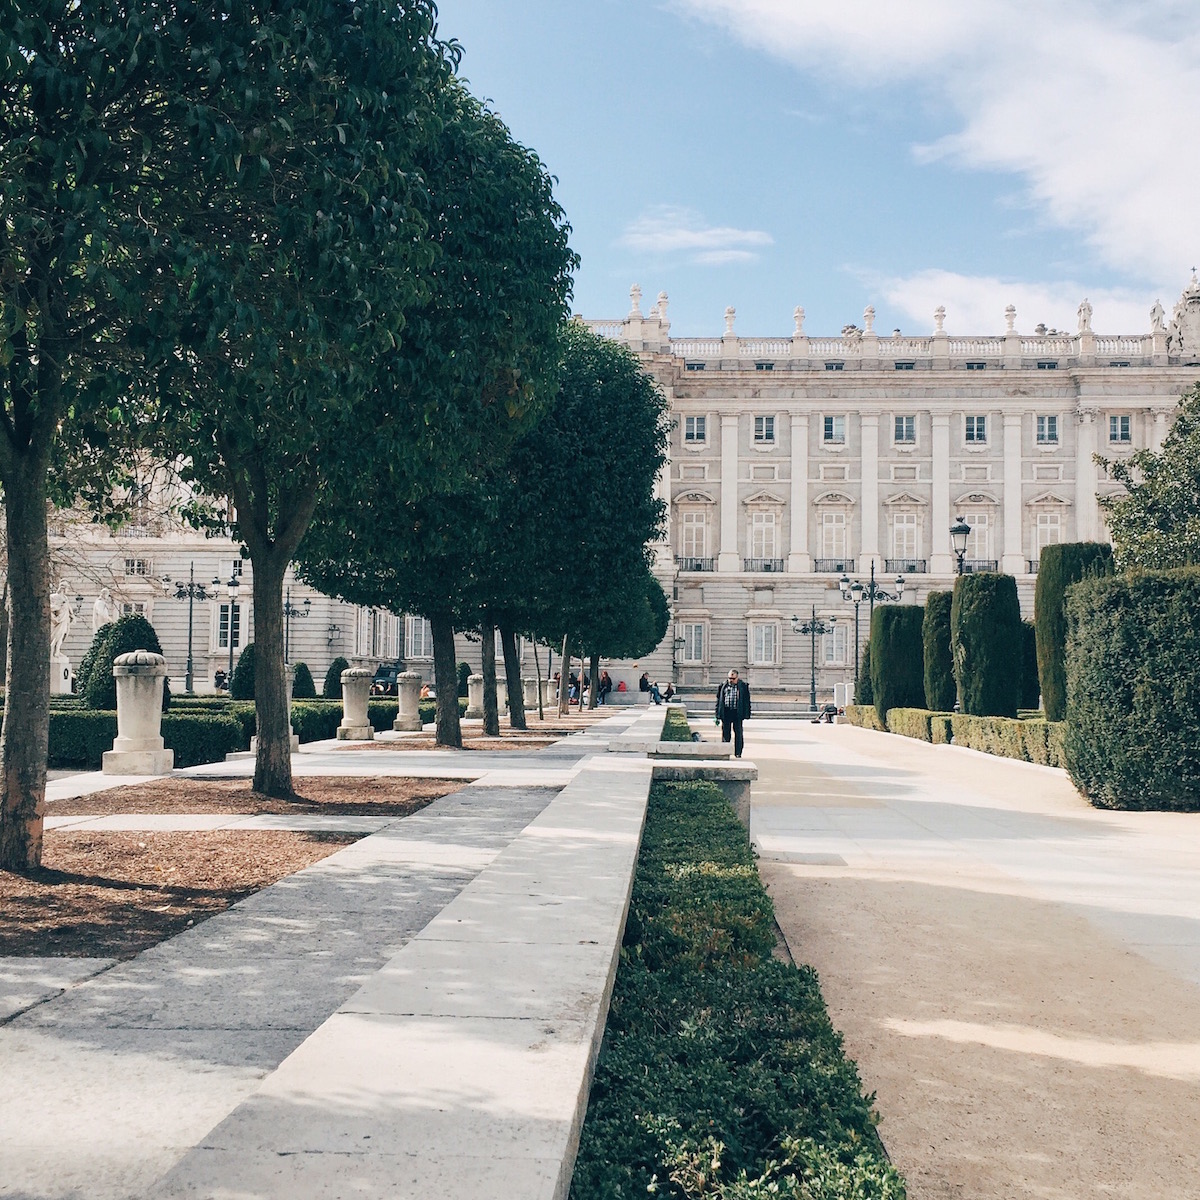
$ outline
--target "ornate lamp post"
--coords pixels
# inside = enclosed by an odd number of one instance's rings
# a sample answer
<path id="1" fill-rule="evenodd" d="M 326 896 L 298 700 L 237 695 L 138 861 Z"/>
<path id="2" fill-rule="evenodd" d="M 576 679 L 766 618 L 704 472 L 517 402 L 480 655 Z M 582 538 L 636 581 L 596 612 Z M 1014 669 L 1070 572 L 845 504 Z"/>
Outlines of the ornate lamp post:
<path id="1" fill-rule="evenodd" d="M 813 712 L 817 712 L 816 691 L 815 650 L 817 637 L 832 633 L 836 624 L 836 618 L 818 619 L 813 604 L 811 619 L 802 623 L 796 614 L 791 618 L 793 633 L 810 636 L 810 707 Z"/>
<path id="2" fill-rule="evenodd" d="M 290 599 L 290 585 L 286 593 L 285 603 L 283 607 L 283 613 L 285 617 L 285 663 L 290 662 L 290 624 L 293 617 L 305 618 L 309 615 L 311 608 L 311 599 L 306 597 L 301 606 L 293 606 Z"/>
<path id="3" fill-rule="evenodd" d="M 960 515 L 955 524 L 951 526 L 949 531 L 953 550 L 957 558 L 957 574 L 961 576 L 964 572 L 964 562 L 968 540 L 971 532 L 971 528 Z"/>
<path id="4" fill-rule="evenodd" d="M 185 685 L 185 691 L 189 693 L 193 692 L 193 677 L 194 673 L 193 656 L 193 624 L 194 604 L 196 600 L 204 601 L 209 598 L 209 593 L 204 584 L 196 584 L 194 577 L 194 562 L 189 564 L 189 580 L 186 584 L 176 581 L 174 596 L 176 600 L 188 599 L 188 640 Z M 171 583 L 170 576 L 163 576 L 164 586 Z"/>
<path id="5" fill-rule="evenodd" d="M 212 582 L 213 596 L 219 598 L 223 588 L 229 599 L 229 616 L 227 628 L 227 636 L 229 651 L 229 659 L 227 685 L 231 692 L 234 667 L 235 619 L 238 615 L 237 608 L 237 600 L 240 590 L 240 579 L 232 573 L 227 583 L 222 584 L 219 578 L 214 578 Z"/>
<path id="6" fill-rule="evenodd" d="M 843 575 L 838 584 L 843 600 L 853 602 L 855 607 L 855 683 L 857 688 L 859 676 L 859 606 L 864 599 L 869 600 L 869 616 L 873 616 L 875 601 L 898 601 L 902 598 L 906 584 L 903 574 L 897 575 L 895 582 L 896 592 L 889 592 L 876 582 L 874 561 L 872 561 L 869 584 L 865 585 L 856 579 L 852 584 L 847 575 Z"/>

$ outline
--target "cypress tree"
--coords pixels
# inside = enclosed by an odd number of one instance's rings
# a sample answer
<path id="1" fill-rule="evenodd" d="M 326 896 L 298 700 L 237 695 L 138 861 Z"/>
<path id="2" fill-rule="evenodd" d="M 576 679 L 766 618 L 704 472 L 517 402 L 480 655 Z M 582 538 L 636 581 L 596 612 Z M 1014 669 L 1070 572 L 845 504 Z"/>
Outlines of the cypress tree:
<path id="1" fill-rule="evenodd" d="M 310 699 L 316 697 L 315 683 L 310 670 L 305 662 L 297 662 L 293 670 L 293 684 L 292 695 L 294 699 Z"/>
<path id="2" fill-rule="evenodd" d="M 344 657 L 338 656 L 331 663 L 326 673 L 323 685 L 323 696 L 327 699 L 342 699 L 341 672 L 349 668 L 349 661 Z"/>
<path id="3" fill-rule="evenodd" d="M 255 643 L 249 642 L 238 657 L 230 684 L 230 697 L 236 700 L 255 700 Z"/>
<path id="4" fill-rule="evenodd" d="M 1023 635 L 1022 652 L 1022 679 L 1020 708 L 1032 710 L 1039 708 L 1040 689 L 1036 645 L 1036 629 L 1033 620 L 1022 620 Z"/>
<path id="5" fill-rule="evenodd" d="M 1036 655 L 1041 694 L 1046 720 L 1060 721 L 1065 718 L 1067 703 L 1066 652 L 1067 626 L 1064 604 L 1067 587 L 1081 579 L 1111 575 L 1113 571 L 1112 549 L 1106 543 L 1085 542 L 1050 545 L 1044 548 L 1040 556 L 1035 592 Z"/>
<path id="6" fill-rule="evenodd" d="M 872 648 L 870 667 L 871 681 L 875 707 L 881 721 L 886 724 L 886 713 L 894 707 L 922 707 L 924 700 L 922 629 L 925 610 L 915 605 L 888 604 L 877 607 L 872 615 L 870 643 Z"/>
<path id="7" fill-rule="evenodd" d="M 1016 581 L 1012 576 L 989 572 L 959 575 L 954 588 L 951 613 L 952 650 L 957 684 L 963 711 L 971 715 L 1016 717 L 1021 693 L 1022 627 Z"/>
<path id="8" fill-rule="evenodd" d="M 950 626 L 952 593 L 948 591 L 933 591 L 926 598 L 922 630 L 925 707 L 933 711 L 952 712 L 957 697 L 951 650 L 951 631 Z"/>

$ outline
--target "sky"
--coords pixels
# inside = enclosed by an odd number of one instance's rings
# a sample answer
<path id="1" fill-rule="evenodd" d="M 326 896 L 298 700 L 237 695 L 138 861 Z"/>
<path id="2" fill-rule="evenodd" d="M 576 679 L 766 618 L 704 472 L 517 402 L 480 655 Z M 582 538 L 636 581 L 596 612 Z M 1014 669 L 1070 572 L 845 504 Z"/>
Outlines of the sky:
<path id="1" fill-rule="evenodd" d="M 462 76 L 554 174 L 580 261 L 572 308 L 589 318 L 618 319 L 628 313 L 630 284 L 641 285 L 644 311 L 666 290 L 673 336 L 720 336 L 729 305 L 741 336 L 790 336 L 795 306 L 804 306 L 806 333 L 834 336 L 874 305 L 877 333 L 929 334 L 940 304 L 950 334 L 1002 334 L 1006 304 L 1017 307 L 1016 329 L 1030 334 L 1038 324 L 1075 333 L 1079 303 L 1089 298 L 1097 333 L 1146 332 L 1156 298 L 1170 312 L 1200 259 L 1200 7 L 1194 0 L 857 0 L 439 0 L 440 33 L 463 45 Z"/>

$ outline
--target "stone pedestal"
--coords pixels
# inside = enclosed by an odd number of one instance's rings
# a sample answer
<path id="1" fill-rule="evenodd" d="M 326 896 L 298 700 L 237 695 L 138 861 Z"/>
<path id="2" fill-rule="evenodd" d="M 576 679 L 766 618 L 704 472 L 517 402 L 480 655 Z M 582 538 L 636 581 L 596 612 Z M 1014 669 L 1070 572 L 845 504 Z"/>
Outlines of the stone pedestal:
<path id="1" fill-rule="evenodd" d="M 368 696 L 374 672 L 371 668 L 359 667 L 342 671 L 341 678 L 343 704 L 343 718 L 336 732 L 337 740 L 374 740 L 374 730 L 370 722 L 368 712 Z"/>
<path id="2" fill-rule="evenodd" d="M 484 682 L 482 674 L 473 674 L 468 677 L 468 706 L 464 716 L 468 719 L 483 719 L 483 686 Z"/>
<path id="3" fill-rule="evenodd" d="M 69 660 L 64 654 L 51 657 L 50 670 L 50 695 L 66 695 L 71 693 L 71 665 Z"/>
<path id="4" fill-rule="evenodd" d="M 555 683 L 553 679 L 543 679 L 541 682 L 543 712 L 556 704 L 555 687 Z"/>
<path id="5" fill-rule="evenodd" d="M 537 708 L 538 700 L 538 681 L 536 679 L 527 679 L 522 679 L 523 701 L 526 711 L 531 711 Z"/>
<path id="6" fill-rule="evenodd" d="M 398 712 L 392 728 L 397 731 L 420 731 L 423 727 L 419 712 L 419 701 L 422 678 L 419 673 L 407 671 L 397 675 Z"/>
<path id="7" fill-rule="evenodd" d="M 116 681 L 118 733 L 111 750 L 103 754 L 102 773 L 124 775 L 160 775 L 170 773 L 173 767 L 173 751 L 165 748 L 161 732 L 161 713 L 164 681 L 167 675 L 166 659 L 162 656 L 142 649 L 118 656 L 114 661 L 113 672 Z"/>

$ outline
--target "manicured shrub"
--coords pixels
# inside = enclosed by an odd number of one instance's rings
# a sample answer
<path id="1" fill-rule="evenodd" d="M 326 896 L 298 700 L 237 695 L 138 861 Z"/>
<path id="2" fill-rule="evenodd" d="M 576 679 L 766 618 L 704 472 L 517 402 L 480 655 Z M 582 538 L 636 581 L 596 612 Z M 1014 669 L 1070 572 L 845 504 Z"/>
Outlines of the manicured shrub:
<path id="1" fill-rule="evenodd" d="M 470 665 L 465 662 L 459 662 L 457 666 L 457 693 L 460 698 L 468 697 L 468 679 L 472 672 Z"/>
<path id="2" fill-rule="evenodd" d="M 253 642 L 247 644 L 238 657 L 230 684 L 230 695 L 233 700 L 255 700 L 255 647 Z"/>
<path id="3" fill-rule="evenodd" d="M 1126 576 L 1092 579 L 1075 584 L 1067 593 L 1067 696 L 1066 765 L 1075 783 L 1093 803 L 1101 807 L 1187 811 L 1200 811 L 1200 592 L 1200 567 L 1171 571 L 1135 573 Z"/>
<path id="4" fill-rule="evenodd" d="M 228 715 L 237 721 L 242 730 L 242 749 L 249 748 L 250 739 L 256 735 L 256 708 L 253 701 L 230 701 L 228 705 Z"/>
<path id="5" fill-rule="evenodd" d="M 111 749 L 117 733 L 116 711 L 97 711 L 88 709 L 74 711 L 54 710 L 50 712 L 48 765 L 53 768 L 75 768 L 94 770 L 101 768 L 103 753 Z"/>
<path id="6" fill-rule="evenodd" d="M 987 716 L 983 717 L 960 714 L 951 714 L 952 743 L 993 755 L 1024 760 L 1023 722 L 1015 718 Z"/>
<path id="7" fill-rule="evenodd" d="M 672 705 L 667 708 L 661 737 L 661 741 L 682 742 L 690 742 L 692 738 L 692 733 L 685 710 L 680 706 Z"/>
<path id="8" fill-rule="evenodd" d="M 1066 715 L 1067 697 L 1066 655 L 1067 625 L 1064 603 L 1067 588 L 1083 578 L 1110 576 L 1113 570 L 1112 549 L 1106 544 L 1088 542 L 1084 543 L 1066 543 L 1047 546 L 1041 552 L 1035 586 L 1035 610 L 1036 652 L 1042 704 L 1047 720 L 1062 721 Z"/>
<path id="9" fill-rule="evenodd" d="M 369 699 L 368 704 L 368 715 L 369 721 L 375 732 L 392 731 L 398 710 L 398 701 L 394 699 Z"/>
<path id="10" fill-rule="evenodd" d="M 293 699 L 316 699 L 315 683 L 310 670 L 305 662 L 297 662 L 293 670 L 293 688 L 292 693 Z"/>
<path id="11" fill-rule="evenodd" d="M 924 702 L 924 682 L 922 636 L 923 609 L 916 605 L 886 604 L 876 608 L 872 616 L 870 640 L 871 652 L 870 668 L 873 699 L 880 721 L 886 724 L 888 710 L 897 707 L 920 708 Z"/>
<path id="12" fill-rule="evenodd" d="M 984 572 L 959 576 L 954 587 L 951 615 L 952 650 L 957 684 L 963 712 L 971 715 L 1016 717 L 1020 701 L 1022 638 L 1020 610 L 1015 578 L 999 573 Z"/>
<path id="13" fill-rule="evenodd" d="M 880 720 L 873 704 L 867 705 L 850 705 L 845 708 L 844 715 L 847 722 L 860 727 L 887 732 L 886 725 Z"/>
<path id="14" fill-rule="evenodd" d="M 889 731 L 896 734 L 928 742 L 932 740 L 931 727 L 931 718 L 936 714 L 924 709 L 908 707 L 897 707 L 888 710 L 886 723 Z"/>
<path id="15" fill-rule="evenodd" d="M 1036 628 L 1033 620 L 1022 620 L 1022 677 L 1019 709 L 1039 710 L 1040 688 L 1036 643 Z"/>
<path id="16" fill-rule="evenodd" d="M 206 713 L 170 713 L 162 715 L 162 734 L 165 746 L 175 752 L 174 766 L 181 767 L 223 761 L 227 754 L 246 748 L 248 740 L 243 737 L 241 724 L 230 716 Z M 104 752 L 111 750 L 118 729 L 115 711 L 82 710 L 73 712 L 53 711 L 50 716 L 49 765 L 56 768 L 100 769 Z"/>
<path id="17" fill-rule="evenodd" d="M 871 646 L 869 637 L 862 646 L 860 660 L 859 671 L 854 698 L 855 705 L 874 705 L 871 671 Z"/>
<path id="18" fill-rule="evenodd" d="M 924 702 L 930 711 L 950 712 L 957 700 L 951 648 L 951 621 L 952 591 L 933 591 L 926 597 L 922 630 Z"/>
<path id="19" fill-rule="evenodd" d="M 951 717 L 955 714 L 949 713 L 935 713 L 930 714 L 930 739 L 933 744 L 950 744 L 953 739 Z"/>
<path id="20" fill-rule="evenodd" d="M 323 686 L 323 696 L 328 699 L 342 699 L 341 672 L 349 668 L 349 663 L 346 658 L 338 656 L 331 663 L 326 673 Z"/>
<path id="21" fill-rule="evenodd" d="M 330 739 L 334 738 L 342 716 L 341 706 L 332 704 L 296 702 L 292 706 L 292 725 L 301 743 L 305 743 Z"/>
<path id="22" fill-rule="evenodd" d="M 116 710 L 116 682 L 112 672 L 114 660 L 119 656 L 140 649 L 162 654 L 161 645 L 153 627 L 142 615 L 130 614 L 102 627 L 97 633 L 86 659 L 88 675 L 80 693 L 87 707 L 96 710 Z M 163 707 L 165 712 L 170 700 L 169 688 L 164 680 Z"/>

